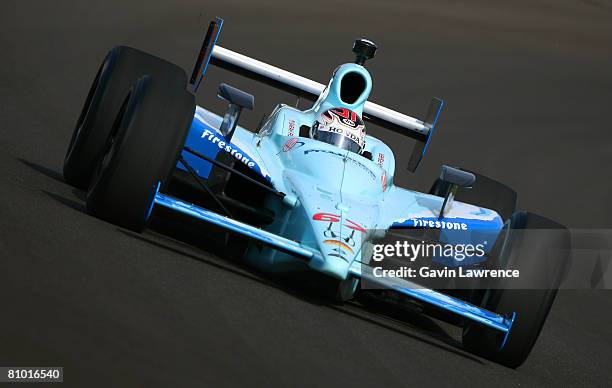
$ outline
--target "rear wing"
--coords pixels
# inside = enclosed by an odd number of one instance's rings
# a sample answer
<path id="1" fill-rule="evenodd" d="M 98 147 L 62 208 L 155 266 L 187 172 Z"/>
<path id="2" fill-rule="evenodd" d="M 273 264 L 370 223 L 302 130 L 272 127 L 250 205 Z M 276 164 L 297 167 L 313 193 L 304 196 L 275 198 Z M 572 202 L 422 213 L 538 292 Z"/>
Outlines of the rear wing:
<path id="1" fill-rule="evenodd" d="M 325 89 L 325 85 L 241 54 L 222 47 L 216 44 L 223 22 L 219 17 L 211 22 L 208 29 L 191 77 L 190 82 L 193 91 L 196 92 L 207 69 L 209 63 L 219 67 L 307 99 L 316 100 Z M 408 167 L 409 171 L 415 171 L 423 157 L 435 128 L 436 123 L 444 104 L 441 100 L 434 98 L 431 103 L 426 119 L 422 121 L 375 103 L 368 101 L 364 104 L 363 116 L 364 120 L 371 122 L 384 128 L 417 140 L 413 150 Z"/>

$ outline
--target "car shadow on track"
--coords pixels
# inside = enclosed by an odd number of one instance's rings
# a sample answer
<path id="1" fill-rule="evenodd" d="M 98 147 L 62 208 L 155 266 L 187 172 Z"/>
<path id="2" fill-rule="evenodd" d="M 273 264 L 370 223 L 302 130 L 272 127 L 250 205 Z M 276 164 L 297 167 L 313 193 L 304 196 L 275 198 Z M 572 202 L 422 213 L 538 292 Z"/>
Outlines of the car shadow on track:
<path id="1" fill-rule="evenodd" d="M 58 202 L 77 211 L 85 213 L 86 211 L 86 207 L 83 201 L 79 201 L 64 197 L 64 196 L 56 194 L 46 190 L 41 190 L 44 194 Z"/>
<path id="2" fill-rule="evenodd" d="M 17 158 L 18 161 L 33 170 L 60 183 L 66 184 L 64 179 L 62 173 L 53 169 L 31 161 L 21 158 Z M 43 190 L 44 193 L 63 203 L 68 206 L 77 210 L 84 211 L 85 207 L 82 203 L 63 197 L 57 195 L 47 191 Z M 72 192 L 79 201 L 86 201 L 86 193 L 83 191 L 72 187 Z"/>
<path id="3" fill-rule="evenodd" d="M 65 183 L 63 176 L 61 173 L 52 169 L 28 160 L 21 158 L 17 158 L 17 160 L 26 166 L 39 173 L 60 182 Z"/>

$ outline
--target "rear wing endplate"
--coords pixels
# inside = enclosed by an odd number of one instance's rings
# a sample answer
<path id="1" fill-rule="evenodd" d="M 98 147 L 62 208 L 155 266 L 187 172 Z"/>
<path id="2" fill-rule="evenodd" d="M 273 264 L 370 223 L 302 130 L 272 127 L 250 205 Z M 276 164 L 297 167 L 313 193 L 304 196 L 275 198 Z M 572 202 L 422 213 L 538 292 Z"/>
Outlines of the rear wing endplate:
<path id="1" fill-rule="evenodd" d="M 194 93 L 197 91 L 209 64 L 212 53 L 220 34 L 223 23 L 223 19 L 217 17 L 210 24 L 206 34 L 192 73 L 189 83 Z"/>
<path id="2" fill-rule="evenodd" d="M 444 106 L 444 101 L 434 97 L 431 102 L 425 119 L 424 124 L 428 129 L 428 133 L 426 139 L 422 141 L 417 141 L 414 146 L 408 166 L 408 171 L 414 172 L 417 168 L 424 156 L 426 152 L 437 123 L 439 117 Z"/>

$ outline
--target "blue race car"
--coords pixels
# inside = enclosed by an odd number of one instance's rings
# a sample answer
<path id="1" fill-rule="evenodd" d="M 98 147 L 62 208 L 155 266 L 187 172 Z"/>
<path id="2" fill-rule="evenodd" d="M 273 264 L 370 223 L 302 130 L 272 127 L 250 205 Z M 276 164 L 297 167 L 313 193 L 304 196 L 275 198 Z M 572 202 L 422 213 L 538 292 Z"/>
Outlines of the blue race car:
<path id="1" fill-rule="evenodd" d="M 366 121 L 416 140 L 407 169 L 415 171 L 427 149 L 444 103 L 434 98 L 423 121 L 368 101 L 373 81 L 364 64 L 376 54 L 376 44 L 363 38 L 354 43 L 355 62 L 337 66 L 326 86 L 216 45 L 223 21 L 217 18 L 210 25 L 190 78 L 182 68 L 150 54 L 125 46 L 114 47 L 103 60 L 79 117 L 63 164 L 65 181 L 87 191 L 87 211 L 92 215 L 139 233 L 147 227 L 155 208 L 163 208 L 213 225 L 249 242 L 242 255 L 249 264 L 271 273 L 318 273 L 333 302 L 344 302 L 360 294 L 391 303 L 403 301 L 463 327 L 463 348 L 514 368 L 522 364 L 533 347 L 552 304 L 563 275 L 569 242 L 566 228 L 537 215 L 516 210 L 516 194 L 512 189 L 476 173 L 445 165 L 428 194 L 395 186 L 395 158 L 390 146 L 366 132 Z M 481 255 L 469 263 L 435 254 L 429 266 L 443 272 L 462 268 L 504 271 L 521 270 L 531 283 L 510 283 L 504 276 L 483 285 L 426 287 L 408 276 L 380 276 L 398 272 L 382 268 L 379 259 L 372 260 L 378 241 L 392 231 L 416 232 L 411 241 L 442 243 L 453 248 L 466 243 L 480 247 Z M 217 94 L 230 105 L 223 117 L 195 104 L 195 95 L 210 63 L 315 102 L 305 111 L 280 103 L 253 131 L 237 125 L 242 110 L 254 108 L 254 96 L 222 83 Z M 557 233 L 524 233 L 533 230 L 553 230 Z M 550 257 L 551 249 L 555 249 L 555 260 L 543 260 Z"/>

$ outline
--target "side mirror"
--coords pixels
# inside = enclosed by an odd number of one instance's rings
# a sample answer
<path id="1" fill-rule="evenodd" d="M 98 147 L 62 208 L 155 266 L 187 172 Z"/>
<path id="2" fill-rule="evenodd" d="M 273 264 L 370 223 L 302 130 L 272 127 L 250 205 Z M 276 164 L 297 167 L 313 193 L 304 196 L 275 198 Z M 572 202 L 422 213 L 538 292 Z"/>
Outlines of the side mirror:
<path id="1" fill-rule="evenodd" d="M 224 116 L 220 129 L 221 133 L 225 137 L 227 141 L 230 141 L 236 127 L 243 108 L 251 110 L 254 108 L 254 97 L 250 94 L 238 89 L 224 83 L 221 83 L 218 90 L 218 97 L 229 102 L 229 106 Z"/>
<path id="2" fill-rule="evenodd" d="M 436 194 L 440 196 L 444 196 L 444 201 L 441 207 L 438 218 L 443 218 L 448 210 L 452 207 L 452 203 L 459 188 L 471 188 L 476 180 L 476 176 L 472 173 L 448 166 L 444 165 L 443 164 L 439 178 L 439 186 Z"/>
<path id="3" fill-rule="evenodd" d="M 471 188 L 475 181 L 476 177 L 473 173 L 465 171 L 445 165 L 441 167 L 440 180 L 462 188 Z"/>

